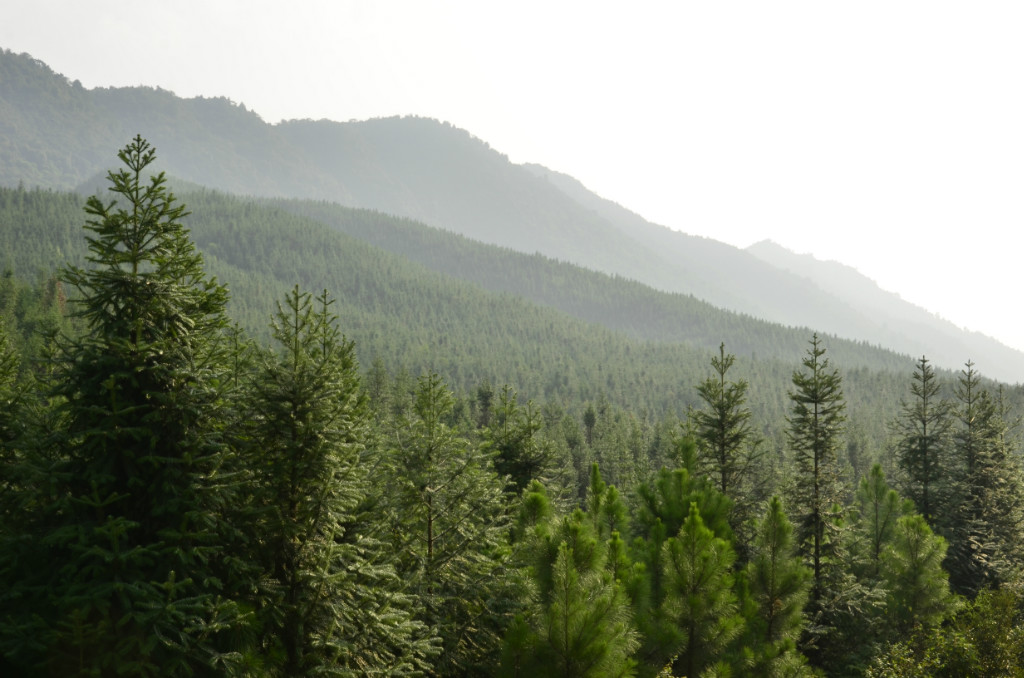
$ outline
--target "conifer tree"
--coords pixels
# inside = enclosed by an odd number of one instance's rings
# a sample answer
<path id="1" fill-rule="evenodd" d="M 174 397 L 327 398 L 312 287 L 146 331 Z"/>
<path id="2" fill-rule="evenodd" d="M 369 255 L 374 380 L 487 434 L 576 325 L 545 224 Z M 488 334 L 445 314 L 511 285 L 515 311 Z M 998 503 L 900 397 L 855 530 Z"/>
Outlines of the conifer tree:
<path id="1" fill-rule="evenodd" d="M 882 573 L 888 594 L 887 607 L 887 616 L 891 625 L 898 634 L 906 634 L 916 627 L 927 627 L 937 625 L 954 610 L 954 602 L 949 588 L 948 575 L 942 566 L 946 551 L 946 542 L 942 537 L 934 534 L 922 516 L 918 514 L 903 515 L 897 520 L 893 531 L 891 543 L 883 555 Z"/>
<path id="2" fill-rule="evenodd" d="M 552 451 L 539 434 L 543 424 L 538 411 L 532 401 L 522 408 L 518 403 L 518 395 L 506 384 L 502 389 L 497 406 L 493 410 L 487 405 L 489 425 L 484 429 L 485 448 L 492 454 L 494 468 L 499 474 L 508 478 L 513 493 L 520 493 L 532 479 L 549 480 L 544 477 L 551 461 Z"/>
<path id="3" fill-rule="evenodd" d="M 485 674 L 497 661 L 503 631 L 517 607 L 521 592 L 518 574 L 509 567 L 510 510 L 503 483 L 493 469 L 491 457 L 447 423 L 454 405 L 454 397 L 437 373 L 420 376 L 415 395 L 412 420 L 396 427 L 387 465 L 380 480 L 389 491 L 382 501 L 400 576 L 409 591 L 423 601 L 422 619 L 441 640 L 441 652 L 435 661 L 435 674 L 447 676 Z"/>
<path id="4" fill-rule="evenodd" d="M 279 309 L 272 329 L 281 354 L 264 358 L 249 396 L 250 475 L 256 512 L 254 528 L 255 562 L 263 576 L 257 606 L 265 671 L 282 676 L 333 675 L 403 675 L 422 669 L 431 650 L 422 624 L 412 622 L 407 597 L 399 594 L 397 576 L 383 557 L 381 543 L 357 530 L 357 509 L 367 491 L 364 465 L 360 465 L 368 410 L 360 389 L 353 344 L 339 335 L 326 291 L 317 300 L 295 287 Z"/>
<path id="5" fill-rule="evenodd" d="M 813 573 L 811 599 L 812 605 L 822 598 L 830 538 L 829 530 L 835 525 L 836 511 L 834 507 L 841 503 L 841 490 L 836 452 L 841 439 L 845 417 L 845 403 L 839 371 L 832 368 L 816 333 L 803 361 L 804 372 L 794 372 L 792 379 L 795 390 L 789 392 L 793 410 L 787 419 L 789 443 L 794 455 L 797 474 L 796 483 L 795 509 L 798 516 L 797 535 L 799 548 L 810 561 Z"/>
<path id="6" fill-rule="evenodd" d="M 748 656 L 748 674 L 767 677 L 802 675 L 806 661 L 796 648 L 804 624 L 803 609 L 807 599 L 811 573 L 799 559 L 793 539 L 793 528 L 785 514 L 779 497 L 775 496 L 770 501 L 766 512 L 758 527 L 752 558 L 746 569 L 746 582 L 752 607 L 747 613 L 747 628 L 744 638 L 744 651 Z"/>
<path id="7" fill-rule="evenodd" d="M 692 503 L 687 517 L 677 535 L 668 539 L 665 544 L 665 608 L 681 636 L 674 650 L 676 657 L 672 668 L 677 675 L 697 676 L 708 667 L 726 659 L 725 651 L 731 641 L 743 631 L 743 620 L 739 613 L 732 571 L 735 555 L 730 543 L 716 536 L 704 524 L 696 503 Z"/>
<path id="8" fill-rule="evenodd" d="M 27 647 L 37 651 L 38 670 L 55 675 L 188 675 L 205 670 L 227 673 L 240 655 L 225 643 L 226 631 L 240 627 L 237 606 L 220 596 L 225 582 L 222 512 L 226 491 L 217 474 L 226 452 L 221 439 L 226 363 L 223 351 L 227 289 L 205 275 L 201 259 L 181 222 L 187 213 L 166 188 L 164 174 L 143 177 L 156 156 L 149 144 L 138 136 L 117 154 L 125 167 L 107 175 L 115 200 L 106 203 L 94 195 L 86 202 L 89 268 L 68 267 L 62 278 L 79 292 L 73 303 L 85 333 L 79 338 L 65 338 L 55 364 L 52 396 L 60 401 L 60 429 L 53 431 L 39 464 L 45 464 L 52 501 L 38 507 L 36 543 L 42 551 L 24 559 L 18 587 L 35 608 L 22 628 L 34 638 Z"/>
<path id="9" fill-rule="evenodd" d="M 757 483 L 752 473 L 763 454 L 760 449 L 761 440 L 755 433 L 751 424 L 751 413 L 746 404 L 748 384 L 745 380 L 727 382 L 727 374 L 735 361 L 735 355 L 725 354 L 723 342 L 718 356 L 710 360 L 716 376 L 706 379 L 697 386 L 698 393 L 706 408 L 693 412 L 693 414 L 701 470 L 710 473 L 719 491 L 734 502 L 730 523 L 735 533 L 739 533 L 753 517 L 753 507 L 758 499 L 755 492 Z"/>
<path id="10" fill-rule="evenodd" d="M 534 603 L 525 615 L 512 624 L 506 637 L 501 674 L 508 676 L 546 676 L 613 677 L 633 675 L 635 664 L 630 657 L 637 645 L 636 634 L 632 626 L 629 602 L 621 582 L 615 578 L 617 563 L 611 561 L 609 544 L 617 543 L 617 532 L 607 541 L 602 541 L 596 533 L 593 518 L 578 510 L 554 524 L 548 521 L 537 523 L 529 541 Z"/>
<path id="11" fill-rule="evenodd" d="M 946 564 L 951 576 L 951 583 L 956 591 L 972 596 L 984 588 L 994 588 L 1015 579 L 1019 575 L 1024 536 L 1024 484 L 1018 455 L 1011 451 L 1007 427 L 999 404 L 981 384 L 979 374 L 969 361 L 961 372 L 956 388 L 958 426 L 953 435 L 958 480 L 953 504 L 942 530 L 949 540 Z"/>
<path id="12" fill-rule="evenodd" d="M 849 666 L 865 664 L 881 645 L 892 640 L 897 631 L 894 622 L 890 585 L 894 571 L 886 568 L 886 557 L 895 544 L 900 519 L 914 514 L 913 502 L 902 498 L 888 483 L 880 464 L 875 464 L 858 486 L 852 513 L 852 527 L 853 537 L 850 553 L 850 568 L 854 577 L 858 614 L 852 618 L 847 617 L 843 628 L 833 636 L 833 645 L 846 645 L 851 648 L 844 653 L 832 653 L 843 658 L 844 663 Z"/>
<path id="13" fill-rule="evenodd" d="M 893 428 L 897 438 L 898 463 L 905 476 L 904 492 L 930 524 L 934 525 L 944 506 L 946 485 L 950 478 L 949 439 L 951 423 L 949 403 L 941 398 L 941 387 L 931 366 L 925 357 L 921 357 L 916 364 L 911 387 L 912 401 L 903 403 L 900 416 L 894 423 Z"/>
<path id="14" fill-rule="evenodd" d="M 881 576 L 883 553 L 891 541 L 899 518 L 914 513 L 914 506 L 911 501 L 902 499 L 896 491 L 889 487 L 880 464 L 875 464 L 867 476 L 861 480 L 856 495 L 856 523 L 860 546 L 860 555 L 864 569 L 863 576 L 877 581 Z"/>
<path id="15" fill-rule="evenodd" d="M 677 455 L 686 466 L 673 470 L 663 469 L 648 483 L 642 483 L 637 489 L 637 503 L 633 523 L 637 538 L 633 546 L 634 558 L 641 566 L 642 576 L 635 576 L 629 587 L 634 603 L 636 624 L 641 638 L 639 653 L 642 675 L 653 675 L 680 653 L 683 639 L 670 603 L 667 557 L 667 541 L 678 536 L 690 515 L 691 507 L 696 506 L 700 514 L 702 527 L 711 531 L 714 537 L 730 543 L 733 535 L 728 523 L 731 504 L 706 478 L 694 477 L 690 471 L 695 463 L 695 443 L 690 437 L 677 440 Z"/>

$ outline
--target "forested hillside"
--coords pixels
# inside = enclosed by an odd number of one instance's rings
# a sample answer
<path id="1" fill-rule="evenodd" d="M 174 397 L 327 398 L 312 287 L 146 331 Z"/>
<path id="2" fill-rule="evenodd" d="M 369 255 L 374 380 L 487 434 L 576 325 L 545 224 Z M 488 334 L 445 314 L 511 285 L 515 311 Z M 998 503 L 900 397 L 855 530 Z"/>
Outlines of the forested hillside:
<path id="1" fill-rule="evenodd" d="M 709 360 L 722 342 L 741 359 L 735 370 L 751 383 L 756 415 L 765 430 L 778 434 L 786 398 L 787 374 L 799 363 L 812 330 L 790 329 L 719 310 L 691 297 L 654 291 L 645 286 L 534 255 L 519 254 L 375 212 L 307 202 L 269 203 L 210 191 L 184 193 L 193 213 L 185 219 L 210 271 L 231 288 L 230 314 L 256 337 L 267 337 L 265 308 L 297 282 L 309 289 L 330 289 L 338 298 L 336 310 L 365 367 L 377 357 L 415 372 L 434 369 L 467 393 L 483 382 L 512 384 L 531 399 L 558 402 L 577 412 L 600 398 L 644 416 L 682 416 L 696 401 L 695 384 L 706 375 Z M 80 239 L 81 198 L 72 193 L 0 188 L 0 247 L 8 254 L 6 266 L 24 280 L 46 280 L 64 261 L 82 261 L 85 243 Z M 848 399 L 865 423 L 870 447 L 879 451 L 887 441 L 886 418 L 876 413 L 895 409 L 914 360 L 868 345 L 829 338 L 830 352 L 848 373 Z M 1017 388 L 1007 391 L 1016 409 Z"/>
<path id="2" fill-rule="evenodd" d="M 0 284 L 0 668 L 3 675 L 272 676 L 326 675 L 545 676 L 1013 676 L 1024 668 L 1020 586 L 1024 553 L 1024 482 L 1018 427 L 1021 393 L 982 379 L 972 362 L 954 375 L 868 347 L 720 314 L 688 297 L 660 293 L 540 257 L 514 256 L 378 213 L 318 207 L 194 191 L 184 204 L 169 192 L 164 174 L 150 178 L 155 151 L 139 136 L 122 149 L 107 192 L 84 201 L 74 194 L 21 188 L 0 190 L 0 245 L 9 256 Z M 728 335 L 706 348 L 585 321 L 543 299 L 545 288 L 565 283 L 592 291 L 578 315 L 595 314 L 609 298 L 649 304 L 651 316 L 676 314 L 739 331 L 751 345 L 758 333 L 798 343 L 797 357 L 732 354 Z M 423 264 L 341 230 L 375 230 L 384 246 L 409 237 L 421 245 Z M 457 255 L 470 271 L 462 281 L 430 269 L 430 261 Z M 490 291 L 528 274 L 535 280 L 515 293 Z"/>
<path id="3" fill-rule="evenodd" d="M 638 281 L 661 290 L 692 295 L 713 305 L 783 324 L 884 346 L 908 355 L 933 354 L 937 365 L 956 370 L 967 356 L 986 366 L 992 376 L 1011 382 L 1024 381 L 1024 355 L 945 323 L 929 323 L 927 332 L 914 320 L 921 312 L 908 305 L 881 319 L 868 307 L 817 280 L 798 275 L 731 246 L 669 230 L 594 195 L 569 177 L 536 166 L 518 165 L 467 132 L 433 120 L 411 117 L 345 122 L 300 120 L 269 125 L 242 105 L 223 99 L 182 99 L 167 91 L 143 87 L 86 90 L 28 56 L 2 51 L 0 63 L 0 185 L 93 190 L 110 163 L 107 149 L 140 132 L 162 150 L 159 163 L 175 177 L 200 185 L 241 194 L 320 199 L 406 217 L 521 252 L 535 253 Z"/>

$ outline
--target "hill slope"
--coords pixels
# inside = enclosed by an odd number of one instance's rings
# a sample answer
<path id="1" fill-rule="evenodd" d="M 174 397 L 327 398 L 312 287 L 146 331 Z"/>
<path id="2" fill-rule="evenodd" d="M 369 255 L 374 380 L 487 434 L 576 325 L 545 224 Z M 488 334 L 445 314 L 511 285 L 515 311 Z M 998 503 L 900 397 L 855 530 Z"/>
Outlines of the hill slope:
<path id="1" fill-rule="evenodd" d="M 89 181 L 115 161 L 111 151 L 139 132 L 157 148 L 162 168 L 180 179 L 235 193 L 282 197 L 315 198 L 407 217 L 521 252 L 534 252 L 640 282 L 660 290 L 690 294 L 717 306 L 790 326 L 807 326 L 826 333 L 893 347 L 896 351 L 933 356 L 936 364 L 954 369 L 971 357 L 989 373 L 1009 381 L 1024 381 L 1024 354 L 989 343 L 968 342 L 963 331 L 923 332 L 919 324 L 904 321 L 921 311 L 909 306 L 879 322 L 875 308 L 837 294 L 838 287 L 784 269 L 754 254 L 712 240 L 685 235 L 651 223 L 587 191 L 572 178 L 538 167 L 517 165 L 469 133 L 439 122 L 420 118 L 394 118 L 345 123 L 305 120 L 268 125 L 256 114 L 226 99 L 181 99 L 167 91 L 142 87 L 86 90 L 28 56 L 0 51 L 0 185 L 37 185 L 67 189 Z"/>

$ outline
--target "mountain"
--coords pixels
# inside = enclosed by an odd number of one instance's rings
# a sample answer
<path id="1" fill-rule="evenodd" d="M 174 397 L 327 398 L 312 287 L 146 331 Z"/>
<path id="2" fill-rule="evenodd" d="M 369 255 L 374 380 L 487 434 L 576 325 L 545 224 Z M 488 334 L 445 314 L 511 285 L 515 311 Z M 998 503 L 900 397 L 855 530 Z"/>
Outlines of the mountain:
<path id="1" fill-rule="evenodd" d="M 849 266 L 833 261 L 822 261 L 808 254 L 798 254 L 766 239 L 748 247 L 747 252 L 780 269 L 788 271 L 804 278 L 843 301 L 845 306 L 857 310 L 874 324 L 869 330 L 876 343 L 902 353 L 917 356 L 925 355 L 936 364 L 955 368 L 970 360 L 979 363 L 983 359 L 988 366 L 1000 366 L 1005 379 L 1019 383 L 1024 379 L 1018 368 L 1021 353 L 983 334 L 965 330 L 938 316 L 903 300 L 899 295 L 882 289 L 873 281 Z"/>
<path id="2" fill-rule="evenodd" d="M 990 342 L 972 341 L 968 333 L 954 328 L 938 334 L 915 320 L 921 311 L 910 306 L 880 319 L 873 305 L 843 296 L 842 288 L 791 270 L 765 257 L 709 239 L 690 236 L 652 223 L 588 191 L 573 178 L 535 165 L 518 165 L 467 132 L 438 121 L 414 117 L 347 122 L 299 120 L 270 125 L 242 105 L 223 99 L 182 99 L 164 90 L 142 87 L 85 89 L 29 56 L 0 51 L 0 185 L 95 189 L 101 172 L 115 163 L 111 149 L 120 148 L 130 137 L 140 133 L 157 148 L 161 168 L 178 179 L 233 193 L 267 197 L 315 199 L 402 216 L 519 252 L 535 253 L 639 282 L 659 290 L 690 295 L 722 308 L 792 327 L 801 327 L 932 358 L 936 365 L 954 369 L 973 358 L 986 373 L 1008 381 L 1024 382 L 1024 354 Z"/>

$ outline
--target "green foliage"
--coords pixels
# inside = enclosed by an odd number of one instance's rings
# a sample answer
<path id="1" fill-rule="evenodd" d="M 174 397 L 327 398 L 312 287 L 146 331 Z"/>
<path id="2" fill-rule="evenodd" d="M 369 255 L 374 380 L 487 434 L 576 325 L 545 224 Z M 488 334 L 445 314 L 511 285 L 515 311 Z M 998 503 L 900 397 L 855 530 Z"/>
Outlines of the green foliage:
<path id="1" fill-rule="evenodd" d="M 865 674 L 869 678 L 959 678 L 963 676 L 977 676 L 1014 678 L 1024 675 L 1024 630 L 1019 619 L 1019 599 L 1010 590 L 987 590 L 980 593 L 975 600 L 965 605 L 948 625 L 920 627 L 907 638 L 894 643 L 882 654 L 877 657 Z"/>
<path id="2" fill-rule="evenodd" d="M 673 470 L 661 469 L 650 482 L 639 485 L 632 523 L 637 538 L 633 545 L 633 557 L 641 567 L 632 578 L 630 586 L 636 612 L 636 624 L 641 637 L 640 657 L 644 676 L 655 672 L 680 655 L 683 638 L 672 605 L 668 542 L 679 536 L 688 520 L 692 529 L 696 529 L 690 516 L 694 507 L 699 512 L 701 530 L 710 530 L 714 538 L 731 545 L 732 533 L 728 520 L 732 503 L 705 479 L 695 478 L 686 467 Z M 689 460 L 691 470 L 695 457 L 695 443 L 691 438 L 677 440 L 679 457 Z"/>
<path id="3" fill-rule="evenodd" d="M 542 426 L 538 410 L 533 402 L 528 402 L 524 409 L 517 404 L 517 394 L 506 384 L 502 389 L 497 405 L 489 415 L 490 425 L 484 428 L 483 435 L 487 452 L 492 455 L 495 469 L 499 474 L 508 478 L 512 493 L 520 493 L 533 479 L 546 480 L 545 475 L 550 471 L 552 451 L 538 434 Z"/>
<path id="4" fill-rule="evenodd" d="M 1024 549 L 1024 481 L 1019 454 L 1010 449 L 1011 442 L 1003 405 L 981 383 L 972 363 L 968 362 L 961 373 L 955 392 L 957 403 L 956 417 L 958 425 L 953 435 L 957 478 L 954 499 L 943 526 L 950 543 L 946 564 L 951 574 L 951 583 L 957 592 L 974 595 L 983 588 L 995 588 L 1016 580 L 1019 576 Z"/>
<path id="5" fill-rule="evenodd" d="M 494 472 L 490 457 L 447 422 L 456 401 L 437 373 L 419 377 L 411 419 L 395 427 L 378 482 L 387 491 L 381 498 L 390 548 L 396 553 L 398 576 L 423 605 L 420 617 L 441 641 L 441 653 L 434 662 L 437 675 L 463 675 L 483 672 L 497 660 L 502 632 L 518 605 L 520 586 L 517 573 L 510 570 L 509 532 L 510 510 L 501 479 Z"/>
<path id="6" fill-rule="evenodd" d="M 794 390 L 790 394 L 792 406 L 791 415 L 787 418 L 789 443 L 794 454 L 796 473 L 795 509 L 798 516 L 798 544 L 801 551 L 811 562 L 814 576 L 811 592 L 811 603 L 816 606 L 824 594 L 825 568 L 829 559 L 829 549 L 837 543 L 836 535 L 829 533 L 835 530 L 839 513 L 835 507 L 841 502 L 842 492 L 836 455 L 846 419 L 841 377 L 824 356 L 825 351 L 815 333 L 803 362 L 804 372 L 794 372 L 792 379 Z"/>
<path id="7" fill-rule="evenodd" d="M 875 464 L 866 477 L 862 478 L 857 490 L 854 507 L 856 512 L 855 526 L 859 542 L 856 549 L 862 564 L 861 577 L 876 581 L 881 577 L 883 553 L 892 540 L 898 519 L 913 513 L 915 507 L 911 501 L 902 499 L 897 492 L 889 487 L 880 464 Z"/>
<path id="8" fill-rule="evenodd" d="M 384 558 L 381 544 L 371 534 L 359 533 L 356 512 L 367 491 L 366 468 L 360 463 L 367 419 L 352 343 L 340 338 L 325 292 L 315 301 L 296 287 L 279 307 L 273 328 L 281 355 L 263 358 L 247 401 L 247 468 L 255 513 L 252 531 L 261 535 L 253 554 L 256 571 L 264 573 L 256 605 L 265 670 L 274 675 L 402 675 L 422 669 L 431 650 L 421 624 L 411 622 L 410 601 L 398 593 L 397 577 Z"/>
<path id="9" fill-rule="evenodd" d="M 679 639 L 673 653 L 676 657 L 672 667 L 681 675 L 697 676 L 706 668 L 725 658 L 725 651 L 731 641 L 741 633 L 743 626 L 733 585 L 732 566 L 735 560 L 735 554 L 729 542 L 716 536 L 705 525 L 697 506 L 694 502 L 677 536 L 669 538 L 665 544 L 664 568 L 665 596 L 664 606 L 668 617 L 678 630 Z"/>
<path id="10" fill-rule="evenodd" d="M 724 352 L 724 343 L 719 346 L 719 356 L 712 358 L 711 364 L 716 374 L 698 384 L 697 391 L 705 406 L 692 414 L 699 454 L 700 468 L 710 474 L 720 492 L 733 501 L 733 510 L 729 522 L 745 548 L 751 536 L 746 534 L 747 523 L 753 518 L 753 507 L 760 499 L 758 490 L 763 489 L 765 478 L 763 473 L 755 474 L 765 453 L 760 448 L 763 440 L 755 434 L 751 421 L 752 415 L 746 403 L 748 383 L 744 380 L 734 382 L 726 380 L 726 376 L 735 361 L 735 356 Z"/>
<path id="11" fill-rule="evenodd" d="M 626 554 L 615 532 L 609 541 L 603 541 L 595 530 L 593 518 L 578 510 L 553 525 L 546 521 L 538 523 L 526 545 L 530 555 L 534 602 L 526 615 L 513 623 L 506 635 L 501 675 L 516 676 L 633 676 L 634 663 L 630 658 L 638 644 L 632 624 L 629 603 L 621 582 L 615 575 Z M 536 499 L 527 499 L 526 503 L 536 503 Z M 533 495 L 540 491 L 540 486 L 534 488 Z"/>
<path id="12" fill-rule="evenodd" d="M 941 387 L 934 370 L 925 357 L 921 357 L 916 364 L 911 387 L 912 401 L 901 405 L 901 412 L 893 427 L 897 437 L 896 444 L 899 465 L 906 478 L 904 490 L 930 525 L 936 525 L 938 517 L 948 505 L 948 486 L 950 466 L 949 449 L 951 427 L 950 410 L 947 401 L 941 399 Z"/>
<path id="13" fill-rule="evenodd" d="M 165 189 L 163 174 L 144 182 L 142 174 L 155 157 L 148 144 L 138 137 L 118 154 L 125 168 L 108 176 L 113 193 L 126 202 L 120 207 L 90 197 L 86 206 L 91 268 L 67 268 L 63 278 L 79 292 L 74 313 L 84 322 L 86 333 L 81 339 L 65 338 L 54 372 L 52 397 L 60 401 L 61 424 L 34 460 L 48 490 L 29 519 L 35 542 L 20 546 L 17 567 L 21 623 L 10 626 L 19 634 L 2 642 L 23 642 L 27 633 L 34 639 L 12 655 L 63 675 L 88 675 L 116 670 L 141 675 L 184 675 L 212 665 L 224 671 L 236 657 L 218 639 L 241 621 L 234 605 L 221 597 L 224 553 L 219 536 L 226 532 L 218 514 L 225 491 L 213 478 L 224 457 L 219 434 L 222 427 L 224 358 L 218 341 L 225 326 L 226 289 L 204 275 L 201 259 L 179 221 L 186 212 Z"/>
<path id="14" fill-rule="evenodd" d="M 948 575 L 942 567 L 942 562 L 946 552 L 946 541 L 941 537 L 933 534 L 923 516 L 914 514 L 899 517 L 893 529 L 891 545 L 882 556 L 882 576 L 888 593 L 887 614 L 890 623 L 899 634 L 906 634 L 914 628 L 936 626 L 953 610 L 953 599 L 949 589 Z"/>
<path id="15" fill-rule="evenodd" d="M 752 558 L 745 571 L 745 582 L 748 593 L 748 608 L 745 612 L 747 627 L 743 639 L 743 651 L 746 656 L 747 675 L 768 677 L 798 675 L 805 661 L 797 650 L 797 643 L 804 626 L 803 609 L 808 597 L 811 573 L 801 562 L 793 540 L 793 528 L 785 514 L 779 497 L 775 496 L 770 500 L 766 513 L 758 526 Z"/>

